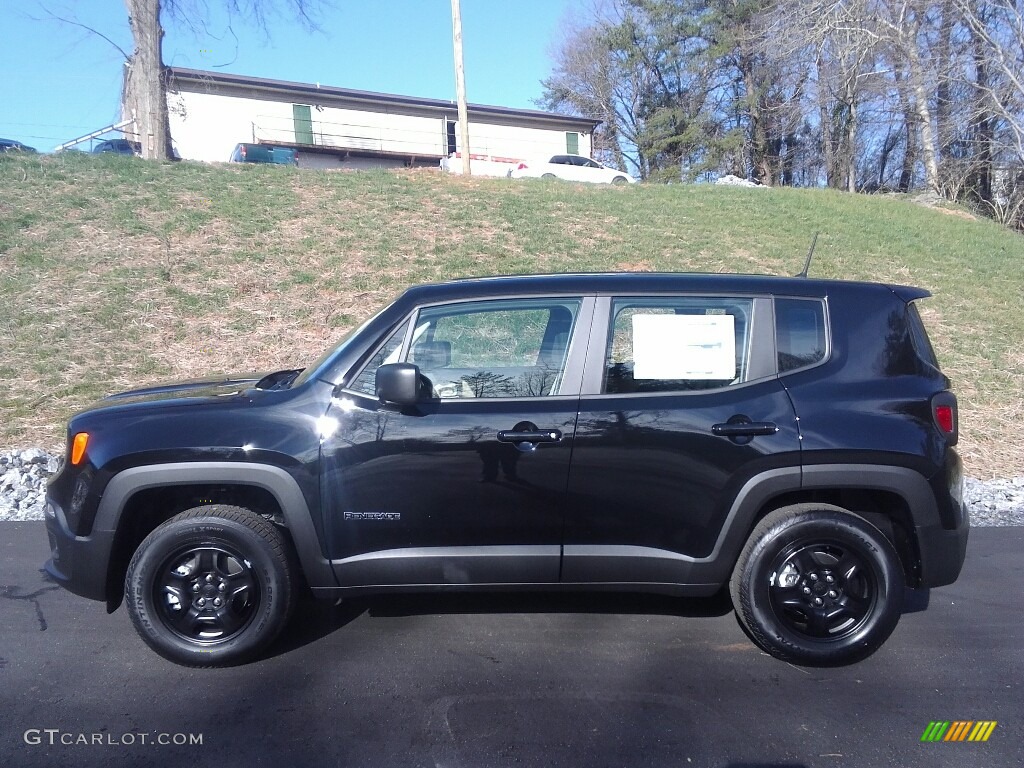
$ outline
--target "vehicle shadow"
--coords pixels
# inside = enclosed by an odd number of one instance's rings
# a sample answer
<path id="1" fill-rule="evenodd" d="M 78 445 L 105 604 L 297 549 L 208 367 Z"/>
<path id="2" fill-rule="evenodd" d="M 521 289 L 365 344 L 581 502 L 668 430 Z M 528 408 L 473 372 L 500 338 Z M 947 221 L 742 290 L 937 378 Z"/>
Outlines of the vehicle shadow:
<path id="1" fill-rule="evenodd" d="M 394 617 L 439 614 L 505 614 L 528 613 L 603 614 L 646 614 L 685 617 L 709 617 L 726 615 L 734 609 L 725 590 L 713 596 L 704 598 L 684 598 L 653 594 L 633 593 L 574 592 L 568 593 L 514 592 L 407 594 L 378 596 L 368 600 L 368 614 L 375 617 Z"/>
<path id="2" fill-rule="evenodd" d="M 721 617 L 734 611 L 727 589 L 712 596 L 701 598 L 684 598 L 646 593 L 562 592 L 478 592 L 410 593 L 353 597 L 333 603 L 317 600 L 307 593 L 301 600 L 289 625 L 262 658 L 270 658 L 285 654 L 324 638 L 365 614 L 371 617 L 403 617 L 446 614 L 554 614 L 655 615 L 685 617 Z M 930 602 L 930 589 L 906 589 L 902 614 L 925 612 Z"/>
<path id="3" fill-rule="evenodd" d="M 912 589 L 908 587 L 904 592 L 904 598 L 902 614 L 908 614 L 922 612 L 928 609 L 930 601 L 930 588 Z"/>
<path id="4" fill-rule="evenodd" d="M 333 633 L 365 614 L 371 617 L 401 617 L 444 614 L 517 614 L 544 613 L 625 615 L 640 614 L 686 617 L 717 617 L 726 615 L 734 610 L 726 590 L 715 595 L 702 598 L 683 598 L 653 594 L 580 592 L 576 593 L 515 592 L 459 593 L 416 593 L 354 597 L 334 603 L 319 601 L 308 594 L 302 597 L 289 624 L 271 647 L 261 658 L 273 658 L 313 643 Z"/>
<path id="5" fill-rule="evenodd" d="M 289 623 L 275 642 L 260 658 L 266 659 L 285 654 L 315 642 L 329 635 L 350 623 L 367 611 L 366 601 L 356 600 L 335 603 L 317 600 L 311 594 L 307 593 L 301 597 Z"/>

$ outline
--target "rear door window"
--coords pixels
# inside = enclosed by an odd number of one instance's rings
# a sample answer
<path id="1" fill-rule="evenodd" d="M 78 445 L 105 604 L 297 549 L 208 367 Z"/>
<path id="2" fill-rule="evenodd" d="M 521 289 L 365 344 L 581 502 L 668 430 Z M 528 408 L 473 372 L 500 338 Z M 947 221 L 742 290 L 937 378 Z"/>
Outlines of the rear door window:
<path id="1" fill-rule="evenodd" d="M 753 299 L 742 298 L 670 297 L 666 298 L 623 298 L 612 301 L 612 318 L 606 355 L 603 392 L 608 394 L 712 390 L 747 381 Z"/>

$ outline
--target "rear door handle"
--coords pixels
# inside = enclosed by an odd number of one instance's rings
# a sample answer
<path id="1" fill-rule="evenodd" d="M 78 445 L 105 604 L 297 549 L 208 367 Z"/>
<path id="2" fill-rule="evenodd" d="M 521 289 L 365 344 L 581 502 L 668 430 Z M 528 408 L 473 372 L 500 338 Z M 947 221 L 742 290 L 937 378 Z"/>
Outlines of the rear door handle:
<path id="1" fill-rule="evenodd" d="M 497 438 L 499 442 L 521 443 L 525 443 L 559 442 L 562 438 L 561 430 L 553 429 L 548 430 L 531 430 L 525 431 L 505 430 L 497 432 Z"/>
<path id="2" fill-rule="evenodd" d="M 721 423 L 712 425 L 711 430 L 713 434 L 726 437 L 746 437 L 772 435 L 778 432 L 779 428 L 775 423 L 769 422 L 742 422 L 738 423 Z"/>

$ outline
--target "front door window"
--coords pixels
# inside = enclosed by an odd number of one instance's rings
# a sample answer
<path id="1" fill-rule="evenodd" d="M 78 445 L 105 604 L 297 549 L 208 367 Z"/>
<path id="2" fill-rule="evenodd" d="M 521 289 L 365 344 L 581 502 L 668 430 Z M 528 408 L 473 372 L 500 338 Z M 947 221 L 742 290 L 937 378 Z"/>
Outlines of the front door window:
<path id="1" fill-rule="evenodd" d="M 567 356 L 569 341 L 579 306 L 579 301 L 536 301 L 488 302 L 430 308 L 421 311 L 417 319 L 416 337 L 411 344 L 408 361 L 419 365 L 422 374 L 430 383 L 434 397 L 441 399 L 479 398 L 527 398 L 547 396 L 558 392 Z"/>

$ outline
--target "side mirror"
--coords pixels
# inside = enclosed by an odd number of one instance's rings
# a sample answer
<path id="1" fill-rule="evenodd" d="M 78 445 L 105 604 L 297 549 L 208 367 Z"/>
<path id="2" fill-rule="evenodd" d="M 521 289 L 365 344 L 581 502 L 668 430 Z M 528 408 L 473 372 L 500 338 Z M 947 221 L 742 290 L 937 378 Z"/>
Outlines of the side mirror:
<path id="1" fill-rule="evenodd" d="M 419 399 L 420 383 L 420 371 L 417 365 L 408 363 L 390 363 L 378 367 L 376 373 L 376 394 L 382 401 L 394 403 L 401 405 L 410 405 L 416 403 Z"/>

